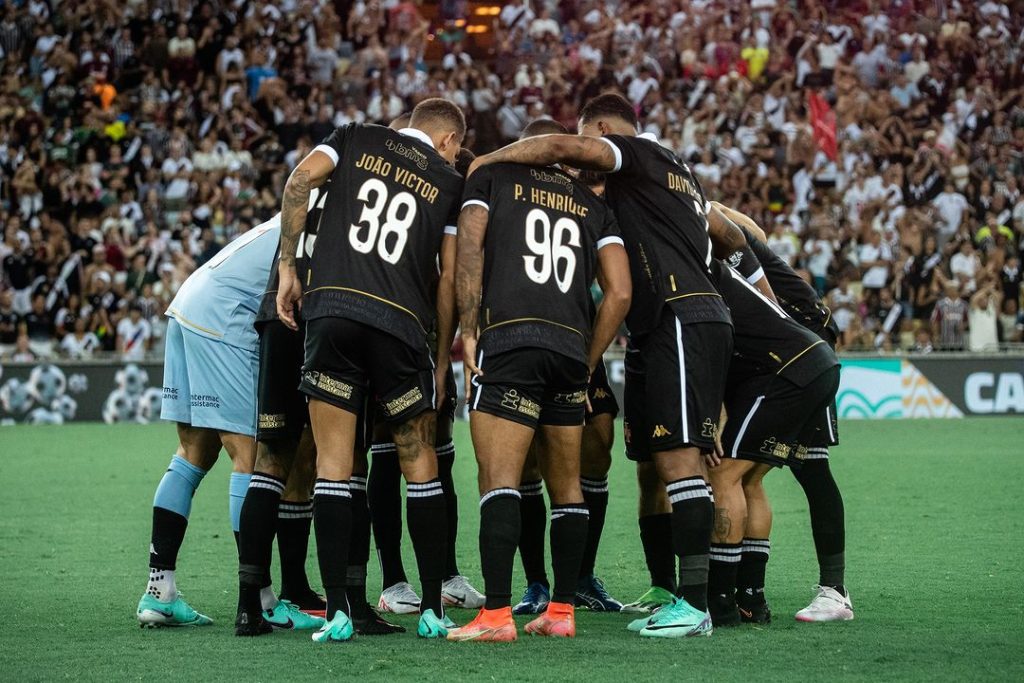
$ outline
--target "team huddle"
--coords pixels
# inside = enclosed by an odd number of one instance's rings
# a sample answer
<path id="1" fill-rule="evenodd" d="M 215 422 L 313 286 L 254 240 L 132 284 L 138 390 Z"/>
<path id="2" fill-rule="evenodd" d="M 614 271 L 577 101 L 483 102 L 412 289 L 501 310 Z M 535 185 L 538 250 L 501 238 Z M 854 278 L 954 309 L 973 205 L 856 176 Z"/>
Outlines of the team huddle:
<path id="1" fill-rule="evenodd" d="M 765 245 L 763 232 L 746 216 L 709 200 L 685 162 L 638 129 L 634 108 L 617 94 L 593 98 L 579 113 L 579 136 L 548 119 L 529 124 L 519 141 L 479 159 L 461 148 L 466 123 L 458 106 L 430 98 L 389 127 L 353 124 L 338 128 L 291 171 L 278 215 L 234 241 L 186 281 L 169 308 L 162 417 L 177 423 L 179 446 L 154 495 L 149 583 L 136 611 L 143 627 L 211 624 L 178 594 L 174 572 L 196 489 L 223 447 L 232 461 L 229 511 L 238 546 L 239 584 L 235 634 L 254 637 L 278 629 L 308 629 L 317 643 L 405 631 L 385 613 L 418 613 L 417 635 L 454 641 L 513 641 L 519 636 L 513 614 L 536 614 L 524 631 L 538 636 L 575 637 L 575 608 L 635 614 L 627 629 L 644 637 L 709 636 L 714 628 L 772 620 L 764 590 L 773 514 L 761 481 L 772 468 L 788 466 L 806 492 L 820 571 L 817 595 L 795 618 L 809 622 L 853 619 L 844 577 L 844 503 L 828 466 L 828 447 L 839 443 L 833 406 L 839 380 L 835 325 L 813 289 Z M 609 496 L 607 478 L 618 410 L 601 358 L 625 321 L 629 333 L 623 411 L 626 454 L 637 466 L 640 535 L 651 589 L 627 606 L 612 598 L 594 572 Z M 472 442 L 478 467 L 482 594 L 458 571 L 458 506 L 453 477 L 456 389 L 449 350 L 461 334 Z M 406 577 L 401 555 L 403 476 L 406 482 L 405 515 L 419 577 L 418 594 Z M 381 565 L 384 588 L 375 608 L 368 602 L 366 581 L 372 536 Z M 312 526 L 324 595 L 312 590 L 304 568 Z M 518 550 L 529 585 L 513 606 L 512 572 Z M 282 585 L 272 587 L 270 568 L 276 536 Z M 450 608 L 479 609 L 465 626 L 452 621 Z M 545 556 L 545 531 L 550 539 L 551 581 Z"/>

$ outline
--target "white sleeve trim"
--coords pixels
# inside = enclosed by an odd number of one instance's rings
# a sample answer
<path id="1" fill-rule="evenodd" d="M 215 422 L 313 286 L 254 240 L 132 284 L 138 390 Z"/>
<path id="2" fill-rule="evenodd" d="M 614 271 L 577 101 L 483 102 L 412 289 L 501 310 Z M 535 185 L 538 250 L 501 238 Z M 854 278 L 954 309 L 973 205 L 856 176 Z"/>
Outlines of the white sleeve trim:
<path id="1" fill-rule="evenodd" d="M 617 172 L 621 170 L 622 164 L 622 154 L 620 148 L 607 138 L 601 137 L 600 139 L 604 142 L 609 145 L 614 154 L 615 160 L 614 168 L 609 172 Z"/>
<path id="2" fill-rule="evenodd" d="M 444 229 L 444 234 L 448 235 L 457 236 L 457 227 L 453 225 L 447 225 Z"/>
<path id="3" fill-rule="evenodd" d="M 334 165 L 337 166 L 339 159 L 337 151 L 329 145 L 319 144 L 314 148 L 314 152 L 318 151 L 330 157 Z"/>
<path id="4" fill-rule="evenodd" d="M 759 267 L 755 272 L 746 278 L 749 283 L 755 284 L 765 277 L 763 267 Z"/>
<path id="5" fill-rule="evenodd" d="M 473 205 L 481 207 L 489 211 L 489 205 L 485 202 L 481 200 L 477 199 L 468 199 L 463 203 L 462 208 L 463 209 Z"/>
<path id="6" fill-rule="evenodd" d="M 610 235 L 612 236 L 607 236 L 598 240 L 596 244 L 597 251 L 609 245 L 616 244 L 624 246 L 624 242 L 622 238 L 616 235 Z"/>
<path id="7" fill-rule="evenodd" d="M 710 214 L 713 208 L 712 202 L 710 200 L 706 200 L 704 208 L 705 215 Z"/>

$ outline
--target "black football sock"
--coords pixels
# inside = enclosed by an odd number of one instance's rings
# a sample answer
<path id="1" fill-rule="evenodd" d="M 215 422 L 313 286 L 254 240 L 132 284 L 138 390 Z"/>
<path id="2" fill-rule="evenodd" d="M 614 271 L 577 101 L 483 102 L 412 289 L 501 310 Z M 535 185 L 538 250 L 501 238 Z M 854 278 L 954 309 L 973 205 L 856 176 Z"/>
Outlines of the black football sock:
<path id="1" fill-rule="evenodd" d="M 580 574 L 580 566 L 588 540 L 588 513 L 585 502 L 551 506 L 550 540 L 554 583 L 552 587 L 551 601 L 574 605 L 576 588 Z"/>
<path id="2" fill-rule="evenodd" d="M 841 493 L 832 475 L 827 458 L 805 460 L 802 467 L 791 469 L 804 491 L 808 501 L 812 531 L 819 567 L 819 585 L 834 587 L 845 595 L 845 524 L 844 505 Z"/>
<path id="3" fill-rule="evenodd" d="M 382 574 L 382 589 L 408 580 L 403 565 L 401 548 L 402 522 L 401 472 L 394 443 L 373 444 L 367 491 L 373 534 Z"/>
<path id="4" fill-rule="evenodd" d="M 314 519 L 318 559 L 322 582 L 327 598 L 326 618 L 330 621 L 338 611 L 350 614 L 346 593 L 348 557 L 352 522 L 352 500 L 348 481 L 334 481 L 317 478 L 314 488 Z"/>
<path id="5" fill-rule="evenodd" d="M 707 592 L 710 545 L 714 510 L 704 477 L 697 476 L 677 480 L 668 484 L 666 488 L 672 507 L 672 544 L 674 552 L 679 559 L 679 581 L 676 594 L 698 610 L 707 610 Z"/>
<path id="6" fill-rule="evenodd" d="M 253 472 L 240 514 L 239 547 L 239 581 L 247 590 L 260 589 L 271 584 L 270 570 L 272 558 L 273 540 L 277 526 L 280 499 L 286 485 L 282 480 L 262 472 Z"/>
<path id="7" fill-rule="evenodd" d="M 519 505 L 521 535 L 518 540 L 518 546 L 527 582 L 549 585 L 546 569 L 545 550 L 545 533 L 547 514 L 541 481 L 521 482 L 518 491 L 522 499 Z"/>
<path id="8" fill-rule="evenodd" d="M 309 584 L 306 568 L 311 527 L 313 519 L 313 501 L 297 502 L 281 500 L 278 506 L 277 523 L 277 542 L 281 568 L 281 596 L 289 599 L 294 598 L 307 597 L 314 592 Z"/>
<path id="9" fill-rule="evenodd" d="M 737 600 L 742 604 L 759 604 L 765 601 L 764 592 L 766 569 L 770 554 L 770 543 L 769 539 L 744 538 L 742 544 L 742 552 L 736 580 Z"/>
<path id="10" fill-rule="evenodd" d="M 439 618 L 444 615 L 441 594 L 441 585 L 444 577 L 447 552 L 447 537 L 446 504 L 441 482 L 436 478 L 426 482 L 407 482 L 406 513 L 410 536 L 416 557 L 421 586 L 421 613 L 429 609 Z"/>
<path id="11" fill-rule="evenodd" d="M 184 538 L 189 520 L 181 515 L 161 507 L 153 507 L 153 515 L 151 539 L 150 559 L 149 563 L 151 568 L 170 570 L 174 570 L 176 566 L 176 559 Z"/>
<path id="12" fill-rule="evenodd" d="M 730 600 L 734 598 L 737 584 L 737 578 L 742 552 L 741 544 L 724 544 L 712 543 L 710 547 L 710 555 L 708 589 L 709 595 L 718 597 L 723 596 Z"/>
<path id="13" fill-rule="evenodd" d="M 521 525 L 520 508 L 520 491 L 510 488 L 498 488 L 487 492 L 481 497 L 480 504 L 481 516 L 480 521 L 479 542 L 482 573 L 484 578 L 486 598 L 485 609 L 497 609 L 511 606 L 511 594 L 512 572 L 516 547 L 519 542 Z"/>
<path id="14" fill-rule="evenodd" d="M 640 536 L 651 581 L 651 585 L 675 593 L 676 589 L 676 559 L 673 551 L 672 532 L 672 513 L 661 513 L 639 517 Z"/>
<path id="15" fill-rule="evenodd" d="M 453 440 L 439 447 L 436 450 L 438 462 L 438 476 L 441 481 L 445 499 L 447 519 L 447 550 L 445 579 L 460 575 L 457 559 L 458 509 L 458 498 L 452 474 L 455 456 L 455 448 Z"/>
<path id="16" fill-rule="evenodd" d="M 596 557 L 604 526 L 609 496 L 607 478 L 599 479 L 593 479 L 581 477 L 581 484 L 584 500 L 589 512 L 589 520 L 586 544 L 580 566 L 580 579 L 595 574 Z"/>
<path id="17" fill-rule="evenodd" d="M 365 615 L 368 611 L 366 595 L 366 578 L 370 544 L 370 520 L 367 502 L 367 480 L 364 474 L 352 474 L 350 481 L 350 490 L 352 498 L 352 527 L 346 580 L 347 588 L 346 592 L 353 615 Z"/>

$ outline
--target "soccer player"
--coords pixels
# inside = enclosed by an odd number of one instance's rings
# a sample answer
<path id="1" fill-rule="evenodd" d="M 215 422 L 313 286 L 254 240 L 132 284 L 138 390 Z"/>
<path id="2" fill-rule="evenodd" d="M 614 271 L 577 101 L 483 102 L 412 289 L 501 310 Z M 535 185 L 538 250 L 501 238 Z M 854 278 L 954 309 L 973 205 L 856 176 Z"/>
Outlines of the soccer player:
<path id="1" fill-rule="evenodd" d="M 592 99 L 580 113 L 581 136 L 553 135 L 525 139 L 476 160 L 476 167 L 502 162 L 548 165 L 558 163 L 607 173 L 605 199 L 619 220 L 629 257 L 634 296 L 626 323 L 647 370 L 645 391 L 634 395 L 634 410 L 651 417 L 650 450 L 661 480 L 666 484 L 671 499 L 673 548 L 681 563 L 677 599 L 656 614 L 657 620 L 640 631 L 646 637 L 677 637 L 712 633 L 712 624 L 707 609 L 707 576 L 713 509 L 705 477 L 703 455 L 713 452 L 732 340 L 731 319 L 710 271 L 713 253 L 725 257 L 745 245 L 742 233 L 706 200 L 696 178 L 682 161 L 655 141 L 638 137 L 636 112 L 627 100 L 616 94 L 605 94 Z"/>
<path id="2" fill-rule="evenodd" d="M 816 429 L 810 442 L 799 444 L 807 449 L 801 467 L 789 468 L 802 487 L 808 500 L 812 531 L 819 567 L 819 583 L 816 596 L 809 605 L 796 613 L 796 619 L 809 622 L 848 620 L 853 618 L 852 602 L 845 586 L 845 527 L 843 498 L 829 467 L 829 447 L 839 443 L 835 406 L 830 404 L 818 416 Z M 795 320 L 824 340 L 834 350 L 839 332 L 830 312 L 810 285 L 767 247 L 763 231 L 749 217 L 720 205 L 721 210 L 743 229 L 748 243 L 757 257 L 780 306 Z M 768 560 L 770 544 L 767 535 L 762 538 L 750 538 L 750 529 L 743 543 L 736 597 L 743 621 L 765 621 L 771 617 L 763 597 L 764 567 Z M 748 500 L 748 518 L 751 507 Z"/>
<path id="3" fill-rule="evenodd" d="M 303 359 L 304 325 L 297 331 L 290 330 L 277 318 L 278 260 L 276 256 L 256 319 L 256 327 L 260 336 L 260 364 L 257 404 L 257 455 L 255 469 L 241 512 L 240 529 L 239 603 L 235 635 L 254 636 L 271 632 L 273 626 L 282 627 L 308 622 L 298 609 L 323 618 L 327 604 L 310 588 L 305 570 L 312 513 L 311 493 L 315 474 L 315 448 L 308 426 L 308 411 L 305 398 L 298 390 Z M 362 572 L 348 572 L 348 595 L 356 633 L 373 635 L 403 632 L 404 628 L 382 620 L 365 601 L 365 566 L 362 562 Z M 315 240 L 330 182 L 312 191 L 296 259 L 297 271 L 304 274 Z M 369 523 L 365 492 L 353 487 L 353 526 L 361 530 L 352 535 L 365 537 L 365 543 L 354 542 L 368 558 L 369 546 Z M 270 566 L 272 544 L 276 534 L 280 551 L 282 585 L 279 601 L 271 589 Z"/>
<path id="4" fill-rule="evenodd" d="M 537 168 L 506 164 L 480 170 L 468 180 L 459 221 L 457 295 L 468 380 L 472 384 L 470 427 L 479 468 L 480 510 L 480 549 L 486 596 L 485 606 L 471 623 L 448 634 L 449 640 L 510 641 L 518 637 L 511 609 L 511 574 L 520 528 L 520 476 L 534 435 L 542 440 L 540 463 L 552 501 L 550 532 L 554 571 L 552 599 L 544 613 L 525 627 L 529 634 L 570 637 L 575 635 L 574 596 L 587 534 L 587 513 L 579 481 L 580 453 L 588 380 L 625 316 L 630 298 L 628 263 L 613 215 L 586 186 L 556 167 Z M 607 295 L 592 322 L 590 316 L 590 287 L 596 273 Z M 523 137 L 565 130 L 558 123 L 544 120 L 529 124 Z"/>
<path id="5" fill-rule="evenodd" d="M 149 585 L 137 608 L 137 617 L 143 626 L 209 625 L 213 621 L 191 608 L 177 593 L 175 578 L 176 559 L 184 537 L 195 491 L 223 447 L 233 462 L 228 506 L 234 533 L 239 534 L 241 509 L 251 477 L 256 454 L 255 431 L 258 339 L 253 324 L 277 246 L 280 229 L 279 216 L 236 239 L 186 280 L 169 306 L 161 418 L 176 422 L 180 445 L 154 496 Z M 291 604 L 279 606 L 275 599 L 267 608 L 291 615 L 288 623 L 295 627 L 317 627 L 323 620 L 291 610 Z"/>
<path id="6" fill-rule="evenodd" d="M 623 605 L 608 593 L 603 583 L 595 574 L 596 555 L 603 531 L 609 497 L 607 476 L 611 465 L 611 450 L 614 440 L 614 423 L 619 407 L 608 381 L 606 369 L 602 360 L 595 368 L 588 387 L 588 406 L 582 440 L 581 463 L 581 488 L 589 514 L 588 535 L 576 590 L 575 604 L 596 611 L 619 612 Z M 545 560 L 545 533 L 547 512 L 543 495 L 542 480 L 535 453 L 539 441 L 535 439 L 523 473 L 519 489 L 521 496 L 521 531 L 519 551 L 527 581 L 527 586 L 522 598 L 513 608 L 513 615 L 544 613 L 551 598 Z M 584 171 L 577 177 L 600 197 L 604 191 L 604 174 Z"/>
<path id="7" fill-rule="evenodd" d="M 287 182 L 282 203 L 281 251 L 277 305 L 279 318 L 295 330 L 295 307 L 301 302 L 307 335 L 301 389 L 309 398 L 310 419 L 317 449 L 317 478 L 314 489 L 314 525 L 322 580 L 327 597 L 327 624 L 313 636 L 316 642 L 347 641 L 354 633 L 345 592 L 353 514 L 351 486 L 358 416 L 365 402 L 371 398 L 393 431 L 407 488 L 407 514 L 421 579 L 422 601 L 417 634 L 427 638 L 444 637 L 453 625 L 445 616 L 441 596 L 447 529 L 444 498 L 434 448 L 437 398 L 443 398 L 450 342 L 454 334 L 454 231 L 463 179 L 451 168 L 466 130 L 461 109 L 436 97 L 417 104 L 408 127 L 397 132 L 383 127 L 352 124 L 338 129 L 295 167 Z M 330 179 L 335 192 L 329 192 L 305 282 L 299 282 L 294 259 L 310 191 Z M 428 351 L 426 329 L 435 315 L 432 303 L 435 299 L 439 341 L 436 363 Z M 427 290 L 441 261 L 436 297 Z"/>

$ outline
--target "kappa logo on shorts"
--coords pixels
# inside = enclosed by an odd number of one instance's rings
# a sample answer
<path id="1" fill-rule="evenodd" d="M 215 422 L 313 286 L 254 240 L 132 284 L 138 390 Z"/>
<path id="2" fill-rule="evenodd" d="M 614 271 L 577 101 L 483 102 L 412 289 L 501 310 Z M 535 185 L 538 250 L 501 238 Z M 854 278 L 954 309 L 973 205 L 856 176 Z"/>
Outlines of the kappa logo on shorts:
<path id="1" fill-rule="evenodd" d="M 715 438 L 718 433 L 718 425 L 709 418 L 706 418 L 702 424 L 702 431 L 701 436 L 707 438 Z"/>
<path id="2" fill-rule="evenodd" d="M 386 402 L 385 407 L 385 412 L 389 417 L 393 417 L 399 414 L 408 408 L 423 400 L 423 393 L 419 387 L 415 387 L 404 394 L 390 401 Z"/>
<path id="3" fill-rule="evenodd" d="M 353 389 L 352 385 L 332 378 L 325 374 L 315 371 L 308 371 L 304 373 L 304 381 L 329 394 L 345 399 L 350 399 L 352 395 Z"/>
<path id="4" fill-rule="evenodd" d="M 652 437 L 657 438 L 670 436 L 672 432 L 662 425 L 655 425 L 654 431 L 653 429 Z"/>
<path id="5" fill-rule="evenodd" d="M 261 429 L 271 429 L 282 428 L 286 426 L 286 414 L 258 414 L 258 427 Z"/>
<path id="6" fill-rule="evenodd" d="M 788 444 L 777 442 L 776 437 L 770 437 L 763 442 L 760 452 L 766 455 L 782 459 L 788 459 L 792 449 Z"/>
<path id="7" fill-rule="evenodd" d="M 604 399 L 609 397 L 609 393 L 602 388 L 598 386 L 592 394 L 592 399 Z"/>

